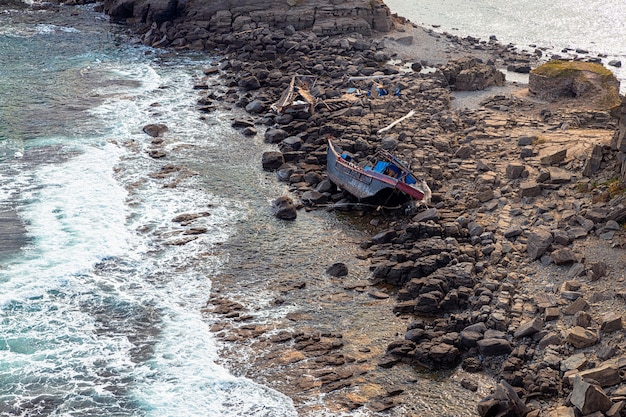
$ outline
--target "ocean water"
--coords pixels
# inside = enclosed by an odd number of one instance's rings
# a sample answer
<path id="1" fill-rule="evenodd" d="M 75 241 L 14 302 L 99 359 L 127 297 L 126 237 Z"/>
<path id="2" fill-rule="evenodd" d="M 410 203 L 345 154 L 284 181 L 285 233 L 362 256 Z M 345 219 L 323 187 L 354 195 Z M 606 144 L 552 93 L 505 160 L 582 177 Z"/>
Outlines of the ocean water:
<path id="1" fill-rule="evenodd" d="M 584 54 L 576 53 L 576 48 L 588 51 L 586 55 L 594 57 L 601 56 L 604 64 L 614 72 L 621 82 L 622 94 L 626 88 L 626 11 L 623 2 L 613 0 L 568 1 L 564 0 L 514 0 L 506 2 L 495 0 L 478 0 L 471 2 L 459 0 L 425 0 L 417 2 L 408 0 L 385 0 L 391 11 L 407 18 L 416 24 L 426 27 L 436 26 L 435 30 L 463 36 L 472 36 L 487 40 L 493 35 L 503 44 L 513 43 L 521 50 L 534 51 L 536 47 L 547 48 L 544 56 L 548 57 L 552 54 L 573 58 Z M 616 68 L 605 64 L 612 60 L 622 61 L 623 68 Z"/>
<path id="2" fill-rule="evenodd" d="M 201 314 L 211 292 L 211 277 L 220 272 L 228 262 L 228 255 L 219 247 L 253 218 L 269 219 L 265 198 L 282 191 L 255 166 L 240 169 L 258 200 L 245 199 L 232 190 L 232 184 L 241 178 L 213 182 L 214 175 L 224 173 L 223 161 L 227 156 L 220 142 L 235 140 L 227 122 L 216 115 L 202 121 L 194 106 L 197 97 L 191 88 L 211 59 L 205 56 L 171 55 L 125 43 L 103 16 L 84 7 L 60 12 L 0 9 L 0 211 L 24 231 L 23 246 L 14 247 L 0 236 L 0 416 L 296 416 L 292 401 L 276 391 L 230 373 L 218 363 L 218 345 L 209 331 L 212 322 Z M 149 137 L 140 130 L 146 123 L 167 123 L 171 131 L 165 142 L 166 161 L 148 157 Z M 208 213 L 192 223 L 205 232 L 198 235 L 185 235 L 185 227 L 170 220 L 182 213 Z M 259 158 L 254 147 L 242 148 L 241 159 Z M 160 180 L 149 174 L 160 173 L 166 164 L 176 168 Z M 183 245 L 180 240 L 198 238 Z"/>
<path id="3" fill-rule="evenodd" d="M 212 57 L 162 51 L 130 45 L 104 17 L 87 7 L 63 8 L 59 11 L 10 10 L 0 7 L 0 214 L 22 233 L 17 242 L 0 235 L 0 416 L 132 416 L 285 417 L 298 415 L 293 402 L 279 392 L 228 372 L 220 363 L 219 344 L 210 333 L 211 318 L 202 313 L 212 290 L 212 278 L 224 272 L 242 276 L 243 281 L 261 283 L 270 276 L 297 277 L 322 275 L 327 263 L 354 258 L 344 242 L 352 231 L 332 216 L 320 213 L 301 214 L 293 224 L 279 221 L 271 216 L 270 201 L 287 190 L 255 163 L 267 146 L 258 138 L 244 138 L 230 128 L 231 115 L 218 112 L 201 117 L 195 108 L 196 96 L 192 89 Z M 525 2 L 506 6 L 484 2 L 414 2 L 388 1 L 391 9 L 423 25 L 440 25 L 440 30 L 487 39 L 489 35 L 531 50 L 530 43 L 555 50 L 578 47 L 624 60 L 623 11 L 611 3 L 565 4 L 549 13 L 545 12 L 558 3 Z M 473 402 L 457 383 L 416 378 L 419 394 L 410 405 L 426 416 L 461 415 Z M 252 294 L 242 289 L 241 298 L 258 306 L 259 320 L 284 315 L 289 306 L 269 307 L 274 296 L 269 287 Z M 162 160 L 150 158 L 147 152 L 153 145 L 141 129 L 147 123 L 164 123 L 170 126 L 162 148 L 168 156 Z M 182 213 L 207 213 L 186 226 L 171 221 Z M 190 234 L 189 226 L 204 233 Z M 525 14 L 513 13 L 524 6 Z M 391 415 L 403 415 L 400 408 Z"/>

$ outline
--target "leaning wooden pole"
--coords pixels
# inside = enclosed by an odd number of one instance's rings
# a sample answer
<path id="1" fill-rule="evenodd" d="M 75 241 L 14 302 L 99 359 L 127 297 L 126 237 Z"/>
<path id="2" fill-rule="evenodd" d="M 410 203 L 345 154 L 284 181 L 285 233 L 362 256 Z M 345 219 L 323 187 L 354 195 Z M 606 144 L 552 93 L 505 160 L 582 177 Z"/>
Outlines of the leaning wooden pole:
<path id="1" fill-rule="evenodd" d="M 399 123 L 411 117 L 415 114 L 415 110 L 411 110 L 409 113 L 402 117 L 396 120 L 386 127 L 382 128 L 377 131 L 378 134 L 382 133 L 390 129 Z"/>

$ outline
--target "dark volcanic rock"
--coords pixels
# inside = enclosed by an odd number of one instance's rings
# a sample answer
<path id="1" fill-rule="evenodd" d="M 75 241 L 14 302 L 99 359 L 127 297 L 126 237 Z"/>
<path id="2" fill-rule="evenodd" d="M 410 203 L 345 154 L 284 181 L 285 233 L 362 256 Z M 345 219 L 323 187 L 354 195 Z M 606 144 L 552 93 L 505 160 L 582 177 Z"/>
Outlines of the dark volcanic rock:
<path id="1" fill-rule="evenodd" d="M 505 339 L 491 338 L 479 340 L 477 343 L 480 353 L 486 356 L 497 356 L 511 353 L 513 349 L 510 343 Z"/>
<path id="2" fill-rule="evenodd" d="M 157 137 L 161 136 L 164 132 L 168 131 L 168 127 L 164 124 L 149 124 L 145 126 L 144 125 L 143 131 L 147 134 L 152 137 Z"/>
<path id="3" fill-rule="evenodd" d="M 284 158 L 282 153 L 278 151 L 268 151 L 263 153 L 262 160 L 262 166 L 264 170 L 268 171 L 272 171 L 277 169 L 281 167 L 284 163 Z"/>
<path id="4" fill-rule="evenodd" d="M 612 406 L 612 402 L 599 386 L 586 382 L 579 376 L 577 376 L 574 381 L 572 394 L 570 402 L 584 415 L 589 415 L 598 411 L 603 412 L 607 411 Z"/>
<path id="5" fill-rule="evenodd" d="M 343 263 L 336 263 L 332 265 L 326 270 L 327 274 L 332 276 L 335 277 L 340 277 L 347 276 L 348 274 L 348 267 Z"/>
<path id="6" fill-rule="evenodd" d="M 281 129 L 271 128 L 266 131 L 264 137 L 265 142 L 269 143 L 273 143 L 275 144 L 279 143 L 283 140 L 288 136 L 288 134 L 285 130 Z"/>
<path id="7" fill-rule="evenodd" d="M 430 220 L 438 220 L 438 212 L 436 208 L 431 208 L 419 213 L 413 217 L 413 221 L 416 222 L 424 222 Z"/>
<path id="8" fill-rule="evenodd" d="M 536 259 L 542 256 L 548 249 L 553 241 L 553 237 L 550 231 L 538 229 L 529 234 L 527 246 L 527 250 L 528 254 L 531 259 Z"/>
<path id="9" fill-rule="evenodd" d="M 238 85 L 247 91 L 259 89 L 261 85 L 258 79 L 254 76 L 249 76 L 239 80 Z"/>
<path id="10" fill-rule="evenodd" d="M 494 393 L 481 400 L 478 405 L 478 412 L 481 417 L 494 417 L 498 416 L 517 417 L 523 417 L 528 413 L 528 409 L 512 387 L 507 382 L 502 381 L 496 388 Z"/>
<path id="11" fill-rule="evenodd" d="M 297 216 L 297 210 L 295 205 L 293 201 L 290 197 L 286 196 L 282 196 L 275 200 L 272 204 L 273 211 L 275 216 L 280 219 L 287 220 L 294 220 Z"/>
<path id="12" fill-rule="evenodd" d="M 537 318 L 532 319 L 522 323 L 519 327 L 515 332 L 514 335 L 515 338 L 520 338 L 534 335 L 543 329 L 544 324 L 542 319 L 537 317 Z"/>

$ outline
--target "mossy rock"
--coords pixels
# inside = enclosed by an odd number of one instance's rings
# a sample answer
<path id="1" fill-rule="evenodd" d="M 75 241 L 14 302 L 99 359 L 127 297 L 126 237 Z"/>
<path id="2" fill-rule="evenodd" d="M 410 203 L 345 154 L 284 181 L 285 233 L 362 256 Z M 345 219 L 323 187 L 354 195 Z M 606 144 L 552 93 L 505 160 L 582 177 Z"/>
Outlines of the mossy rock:
<path id="1" fill-rule="evenodd" d="M 587 62 L 554 60 L 539 66 L 531 71 L 529 81 L 529 91 L 540 99 L 551 101 L 556 101 L 564 98 L 577 99 L 586 107 L 601 110 L 611 109 L 619 105 L 621 101 L 619 94 L 620 83 L 612 72 L 600 64 Z"/>
<path id="2" fill-rule="evenodd" d="M 588 71 L 596 73 L 602 76 L 610 77 L 614 74 L 602 65 L 598 63 L 585 62 L 581 61 L 552 60 L 539 66 L 532 71 L 532 73 L 552 78 L 565 77 L 575 74 L 581 71 Z"/>

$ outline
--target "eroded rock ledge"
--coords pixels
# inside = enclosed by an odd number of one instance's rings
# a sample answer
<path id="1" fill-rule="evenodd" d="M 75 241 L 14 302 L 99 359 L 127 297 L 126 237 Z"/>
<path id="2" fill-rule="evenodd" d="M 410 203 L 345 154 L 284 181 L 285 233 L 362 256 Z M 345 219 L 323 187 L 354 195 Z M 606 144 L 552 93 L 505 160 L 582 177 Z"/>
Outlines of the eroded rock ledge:
<path id="1" fill-rule="evenodd" d="M 186 46 L 191 45 L 196 49 L 209 49 L 211 45 L 209 34 L 233 34 L 263 28 L 273 30 L 299 31 L 304 30 L 310 31 L 320 36 L 354 33 L 369 35 L 374 31 L 387 33 L 393 26 L 390 10 L 381 0 L 355 0 L 344 2 L 333 0 L 318 0 L 314 1 L 286 0 L 282 1 L 270 0 L 236 0 L 212 2 L 208 3 L 200 0 L 191 0 L 186 2 L 175 0 L 104 0 L 104 10 L 114 21 L 146 26 L 146 32 L 150 30 L 152 35 L 159 35 L 159 38 L 151 37 L 160 46 Z M 179 44 L 170 45 L 175 39 Z"/>

